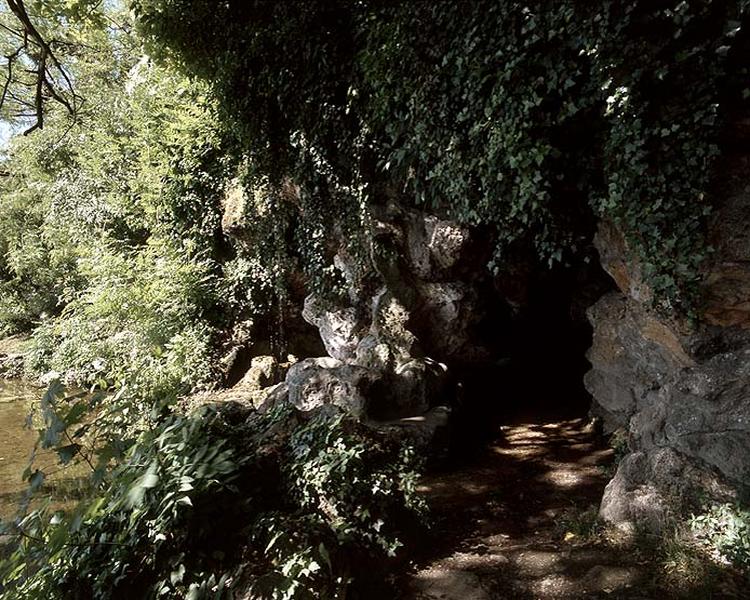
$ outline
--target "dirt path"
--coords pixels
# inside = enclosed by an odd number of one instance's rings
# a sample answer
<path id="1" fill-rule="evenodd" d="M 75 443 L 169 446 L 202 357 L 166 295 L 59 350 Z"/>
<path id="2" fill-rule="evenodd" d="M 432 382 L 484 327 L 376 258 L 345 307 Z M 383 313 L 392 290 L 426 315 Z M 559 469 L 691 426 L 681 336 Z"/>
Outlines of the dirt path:
<path id="1" fill-rule="evenodd" d="M 647 568 L 634 553 L 614 548 L 589 535 L 598 504 L 608 479 L 608 468 L 612 461 L 612 451 L 601 445 L 583 418 L 535 424 L 520 424 L 502 427 L 498 438 L 477 457 L 456 470 L 434 474 L 424 480 L 422 490 L 432 508 L 436 535 L 403 586 L 409 600 L 486 600 L 524 598 L 544 599 L 561 598 L 651 598 L 643 593 Z"/>

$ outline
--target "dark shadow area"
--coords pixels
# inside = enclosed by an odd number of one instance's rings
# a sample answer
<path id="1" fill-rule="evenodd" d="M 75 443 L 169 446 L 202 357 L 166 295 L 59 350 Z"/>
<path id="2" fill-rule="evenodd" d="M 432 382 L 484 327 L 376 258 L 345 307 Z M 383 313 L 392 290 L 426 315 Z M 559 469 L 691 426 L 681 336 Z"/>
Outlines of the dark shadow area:
<path id="1" fill-rule="evenodd" d="M 617 542 L 605 536 L 596 516 L 604 490 L 614 471 L 614 454 L 589 419 L 591 399 L 582 382 L 591 365 L 585 356 L 592 343 L 592 330 L 585 311 L 615 286 L 595 259 L 572 266 L 533 270 L 524 283 L 523 301 L 501 307 L 482 333 L 486 336 L 500 336 L 495 360 L 452 366 L 457 375 L 457 399 L 449 459 L 434 462 L 418 489 L 431 508 L 432 528 L 413 547 L 411 568 L 397 581 L 393 597 L 407 600 L 460 597 L 477 592 L 481 598 L 516 599 L 673 597 L 663 577 L 661 558 L 635 540 Z M 708 584 L 700 582 L 683 597 L 703 598 Z M 721 577 L 732 581 L 732 571 L 722 568 Z"/>
<path id="2" fill-rule="evenodd" d="M 559 265 L 552 269 L 539 268 L 527 277 L 523 293 L 523 304 L 512 310 L 505 308 L 491 328 L 493 335 L 500 337 L 497 357 L 492 361 L 462 365 L 456 368 L 459 392 L 451 454 L 456 458 L 481 451 L 482 447 L 494 439 L 499 425 L 517 423 L 542 423 L 582 417 L 588 415 L 591 399 L 583 384 L 583 376 L 591 367 L 585 355 L 592 343 L 592 329 L 586 317 L 586 310 L 613 287 L 613 283 L 596 260 L 591 259 L 572 266 Z"/>

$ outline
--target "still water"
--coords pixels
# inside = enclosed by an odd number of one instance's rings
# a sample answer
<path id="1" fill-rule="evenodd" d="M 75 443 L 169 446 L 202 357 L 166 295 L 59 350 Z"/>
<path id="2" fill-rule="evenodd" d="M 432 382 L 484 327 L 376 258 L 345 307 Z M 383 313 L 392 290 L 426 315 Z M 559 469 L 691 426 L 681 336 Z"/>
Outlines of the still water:
<path id="1" fill-rule="evenodd" d="M 27 467 L 37 438 L 37 433 L 25 426 L 27 418 L 33 406 L 39 401 L 45 390 L 17 381 L 0 379 L 0 520 L 12 519 L 16 514 L 29 484 L 22 479 L 22 474 Z M 32 506 L 38 505 L 38 501 L 48 498 L 52 499 L 55 508 L 64 508 L 80 497 L 82 489 L 81 476 L 85 474 L 80 467 L 60 468 L 55 452 L 51 450 L 43 451 L 39 450 L 34 465 L 50 475 L 36 496 Z"/>
<path id="2" fill-rule="evenodd" d="M 33 403 L 38 401 L 44 391 L 20 382 L 0 379 L 0 519 L 7 519 L 14 516 L 27 485 L 22 479 L 22 474 L 28 463 L 37 436 L 36 432 L 25 427 L 26 418 Z"/>

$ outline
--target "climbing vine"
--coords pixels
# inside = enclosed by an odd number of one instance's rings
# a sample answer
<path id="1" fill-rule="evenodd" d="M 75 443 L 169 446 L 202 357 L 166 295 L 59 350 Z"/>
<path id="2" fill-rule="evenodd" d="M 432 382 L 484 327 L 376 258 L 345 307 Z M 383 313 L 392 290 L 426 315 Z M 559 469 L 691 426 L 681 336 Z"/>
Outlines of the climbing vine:
<path id="1" fill-rule="evenodd" d="M 449 214 L 464 223 L 491 226 L 497 242 L 490 268 L 501 268 L 506 250 L 517 242 L 532 245 L 540 259 L 552 263 L 579 253 L 590 240 L 593 218 L 612 220 L 623 230 L 661 305 L 678 308 L 691 302 L 700 264 L 708 252 L 702 231 L 711 206 L 709 187 L 712 166 L 718 154 L 717 137 L 726 117 L 748 97 L 747 70 L 740 60 L 747 43 L 748 2 L 650 1 L 542 2 L 532 4 L 508 0 L 430 3 L 324 2 L 268 3 L 264 1 L 216 3 L 199 0 L 135 0 L 134 9 L 153 50 L 212 83 L 230 124 L 256 166 L 276 182 L 290 176 L 302 187 L 305 239 L 319 235 L 319 225 L 350 219 L 346 231 L 368 226 L 356 210 L 341 210 L 342 206 L 365 204 L 370 211 L 396 192 L 400 203 Z M 326 227 L 325 236 L 335 237 L 335 227 Z"/>

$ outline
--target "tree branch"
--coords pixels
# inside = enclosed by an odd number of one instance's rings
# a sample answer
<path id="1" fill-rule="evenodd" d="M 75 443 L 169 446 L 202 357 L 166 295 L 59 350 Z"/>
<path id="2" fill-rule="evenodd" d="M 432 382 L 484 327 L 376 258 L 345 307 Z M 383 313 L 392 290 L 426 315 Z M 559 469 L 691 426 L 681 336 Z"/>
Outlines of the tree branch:
<path id="1" fill-rule="evenodd" d="M 23 0 L 6 0 L 7 5 L 22 26 L 21 33 L 5 25 L 1 26 L 12 34 L 23 38 L 24 44 L 13 54 L 8 56 L 8 78 L 5 83 L 0 101 L 0 108 L 8 97 L 13 97 L 7 92 L 13 80 L 13 64 L 23 50 L 28 53 L 30 41 L 38 50 L 38 59 L 33 55 L 32 60 L 36 62 L 37 68 L 29 71 L 36 76 L 34 86 L 34 103 L 36 122 L 23 133 L 27 135 L 37 129 L 42 129 L 44 125 L 44 102 L 49 97 L 65 107 L 68 112 L 76 119 L 80 97 L 76 93 L 72 80 L 52 49 L 55 40 L 48 42 L 41 34 L 30 18 L 25 6 Z"/>

